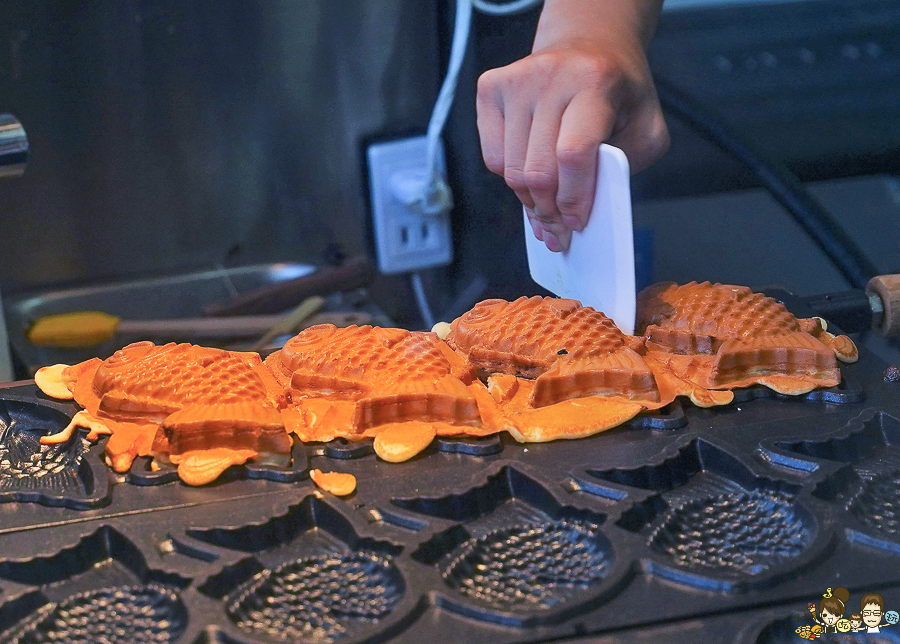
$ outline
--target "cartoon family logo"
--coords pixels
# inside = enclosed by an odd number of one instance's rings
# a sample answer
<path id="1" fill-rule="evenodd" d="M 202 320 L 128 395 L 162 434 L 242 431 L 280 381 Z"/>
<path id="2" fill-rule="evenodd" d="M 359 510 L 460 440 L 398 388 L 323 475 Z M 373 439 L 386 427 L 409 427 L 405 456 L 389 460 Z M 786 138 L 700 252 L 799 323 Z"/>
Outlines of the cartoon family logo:
<path id="1" fill-rule="evenodd" d="M 866 633 L 880 633 L 881 629 L 900 623 L 900 614 L 893 610 L 885 612 L 885 604 L 882 595 L 875 593 L 864 593 L 860 599 L 860 611 L 852 613 L 845 617 L 847 610 L 846 605 L 850 598 L 850 593 L 845 587 L 828 588 L 818 606 L 810 602 L 807 607 L 814 624 L 807 624 L 797 628 L 795 632 L 803 639 L 816 640 L 827 634 Z M 803 614 L 795 615 L 795 621 L 800 622 L 804 621 Z M 865 638 L 857 638 L 858 641 L 865 641 Z"/>

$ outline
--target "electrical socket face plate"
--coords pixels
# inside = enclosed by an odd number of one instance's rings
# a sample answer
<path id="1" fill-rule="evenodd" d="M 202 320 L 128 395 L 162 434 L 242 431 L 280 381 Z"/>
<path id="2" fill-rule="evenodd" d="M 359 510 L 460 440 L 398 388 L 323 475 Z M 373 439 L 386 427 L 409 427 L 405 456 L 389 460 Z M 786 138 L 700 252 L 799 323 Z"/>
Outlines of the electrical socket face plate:
<path id="1" fill-rule="evenodd" d="M 453 259 L 449 211 L 435 216 L 425 216 L 410 209 L 396 194 L 409 188 L 410 178 L 424 178 L 427 159 L 427 142 L 425 136 L 421 136 L 373 144 L 367 148 L 368 174 L 372 208 L 373 226 L 379 269 L 384 274 L 404 273 L 449 264 Z M 438 159 L 441 173 L 446 173 L 443 145 L 439 145 Z"/>

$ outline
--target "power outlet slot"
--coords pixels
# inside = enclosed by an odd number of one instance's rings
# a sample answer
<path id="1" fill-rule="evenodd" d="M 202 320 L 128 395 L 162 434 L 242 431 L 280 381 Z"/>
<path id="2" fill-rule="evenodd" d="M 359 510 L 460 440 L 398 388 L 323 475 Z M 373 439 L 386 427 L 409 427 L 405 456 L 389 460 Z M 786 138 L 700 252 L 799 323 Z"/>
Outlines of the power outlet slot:
<path id="1" fill-rule="evenodd" d="M 395 194 L 398 175 L 425 175 L 427 159 L 427 137 L 421 136 L 373 144 L 367 148 L 368 177 L 370 189 L 375 245 L 380 272 L 387 275 L 415 271 L 449 264 L 453 259 L 449 212 L 434 216 L 425 216 L 413 211 Z M 443 146 L 439 147 L 439 165 L 442 175 L 446 172 Z"/>

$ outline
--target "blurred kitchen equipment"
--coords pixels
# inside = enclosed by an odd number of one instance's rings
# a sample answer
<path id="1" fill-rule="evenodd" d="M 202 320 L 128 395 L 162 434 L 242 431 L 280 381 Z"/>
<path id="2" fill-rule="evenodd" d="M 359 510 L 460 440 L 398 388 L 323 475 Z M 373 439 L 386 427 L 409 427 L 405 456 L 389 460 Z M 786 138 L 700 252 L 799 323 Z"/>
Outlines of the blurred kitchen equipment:
<path id="1" fill-rule="evenodd" d="M 250 316 L 233 316 L 217 318 L 183 318 L 177 319 L 123 320 L 119 317 L 100 311 L 82 311 L 51 315 L 37 319 L 28 330 L 26 336 L 31 343 L 37 346 L 61 348 L 80 348 L 95 347 L 116 337 L 122 342 L 128 339 L 141 339 L 147 337 L 169 337 L 175 340 L 190 340 L 263 336 L 275 328 L 293 328 L 314 312 L 314 310 L 299 319 L 292 318 L 296 314 Z M 324 304 L 323 298 L 317 298 L 316 304 L 320 307 Z"/>
<path id="2" fill-rule="evenodd" d="M 394 325 L 392 321 L 382 314 L 375 314 L 364 311 L 329 311 L 314 314 L 297 324 L 288 332 L 271 334 L 270 339 L 263 338 L 252 345 L 240 344 L 229 345 L 221 347 L 233 351 L 257 351 L 264 357 L 282 348 L 286 339 L 304 330 L 317 325 L 330 324 L 340 328 L 351 326 L 358 326 L 369 325 L 387 327 Z"/>
<path id="3" fill-rule="evenodd" d="M 208 270 L 108 284 L 61 288 L 18 294 L 7 297 L 6 318 L 12 348 L 28 372 L 32 373 L 41 366 L 63 362 L 71 364 L 94 357 L 111 355 L 121 345 L 112 339 L 96 347 L 77 349 L 61 349 L 34 346 L 27 340 L 26 333 L 34 320 L 49 315 L 88 310 L 104 311 L 127 320 L 166 320 L 201 317 L 203 307 L 211 303 L 231 299 L 233 290 L 242 293 L 270 284 L 289 280 L 314 272 L 317 268 L 309 264 L 275 263 L 214 270 Z M 165 339 L 146 336 L 140 339 Z"/>
<path id="4" fill-rule="evenodd" d="M 872 324 L 881 335 L 888 336 L 900 334 L 900 274 L 876 276 L 870 280 L 865 291 L 873 315 Z"/>
<path id="5" fill-rule="evenodd" d="M 25 169 L 29 154 L 29 145 L 25 131 L 20 122 L 12 114 L 0 114 L 0 178 L 15 178 L 21 176 Z M 0 382 L 12 380 L 13 374 L 7 331 L 2 315 L 0 315 Z M 3 309 L 2 298 L 0 298 L 0 314 Z"/>
<path id="6" fill-rule="evenodd" d="M 205 315 L 215 316 L 278 313 L 313 295 L 326 295 L 333 292 L 352 290 L 367 285 L 376 273 L 374 267 L 367 257 L 361 255 L 349 258 L 337 267 L 324 267 L 312 273 L 302 275 L 286 281 L 266 284 L 224 301 L 215 301 L 202 309 Z"/>
<path id="7" fill-rule="evenodd" d="M 324 312 L 318 313 L 309 318 L 297 327 L 298 331 L 313 326 L 323 324 L 330 324 L 339 327 L 344 327 L 353 325 L 360 326 L 369 324 L 386 326 L 388 324 L 383 316 L 380 319 L 378 316 L 362 311 L 356 311 L 352 312 Z"/>
<path id="8" fill-rule="evenodd" d="M 877 274 L 877 270 L 866 254 L 833 216 L 787 167 L 768 159 L 747 140 L 716 115 L 695 100 L 691 95 L 658 76 L 656 81 L 659 98 L 666 113 L 687 123 L 699 134 L 745 166 L 760 182 L 830 260 L 851 286 L 860 289 L 864 288 L 871 277 Z"/>
<path id="9" fill-rule="evenodd" d="M 636 298 L 635 285 L 634 236 L 632 221 L 629 164 L 623 151 L 603 143 L 598 151 L 598 166 L 594 200 L 587 224 L 581 232 L 573 232 L 569 249 L 564 252 L 552 252 L 540 241 L 535 238 L 526 213 L 525 218 L 527 255 L 531 275 L 535 282 L 561 297 L 574 299 L 609 316 L 623 332 L 630 335 L 634 331 Z"/>
<path id="10" fill-rule="evenodd" d="M 13 379 L 13 371 L 9 349 L 9 341 L 5 323 L 2 316 L 0 316 L 0 382 L 5 382 Z M 0 300 L 0 311 L 2 311 L 3 303 L 1 297 Z"/>
<path id="11" fill-rule="evenodd" d="M 817 316 L 826 319 L 837 326 L 845 333 L 857 333 L 873 330 L 885 337 L 900 335 L 900 274 L 886 274 L 873 277 L 865 289 L 856 289 L 810 296 L 801 299 Z"/>
<path id="12" fill-rule="evenodd" d="M 0 114 L 0 178 L 15 178 L 23 175 L 29 156 L 29 145 L 25 131 L 20 122 L 12 114 Z"/>
<path id="13" fill-rule="evenodd" d="M 283 316 L 263 334 L 261 338 L 251 346 L 250 351 L 258 351 L 267 346 L 272 340 L 280 335 L 289 335 L 299 325 L 320 310 L 325 305 L 325 299 L 321 296 L 315 295 L 305 299 L 294 309 Z"/>

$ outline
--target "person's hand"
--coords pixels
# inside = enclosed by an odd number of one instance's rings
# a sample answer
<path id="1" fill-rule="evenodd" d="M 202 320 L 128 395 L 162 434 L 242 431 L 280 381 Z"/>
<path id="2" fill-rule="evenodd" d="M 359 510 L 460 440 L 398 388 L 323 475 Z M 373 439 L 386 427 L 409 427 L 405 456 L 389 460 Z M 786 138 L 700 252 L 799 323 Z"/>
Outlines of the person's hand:
<path id="1" fill-rule="evenodd" d="M 507 66 L 485 72 L 478 80 L 477 104 L 478 124 L 484 161 L 490 170 L 502 176 L 524 205 L 536 237 L 554 252 L 568 249 L 572 231 L 584 229 L 595 192 L 598 146 L 605 141 L 624 150 L 634 173 L 658 159 L 668 149 L 669 137 L 643 50 L 649 21 L 655 22 L 654 11 L 643 7 L 646 15 L 631 15 L 637 5 L 659 4 L 653 0 L 546 0 L 532 55 Z"/>

